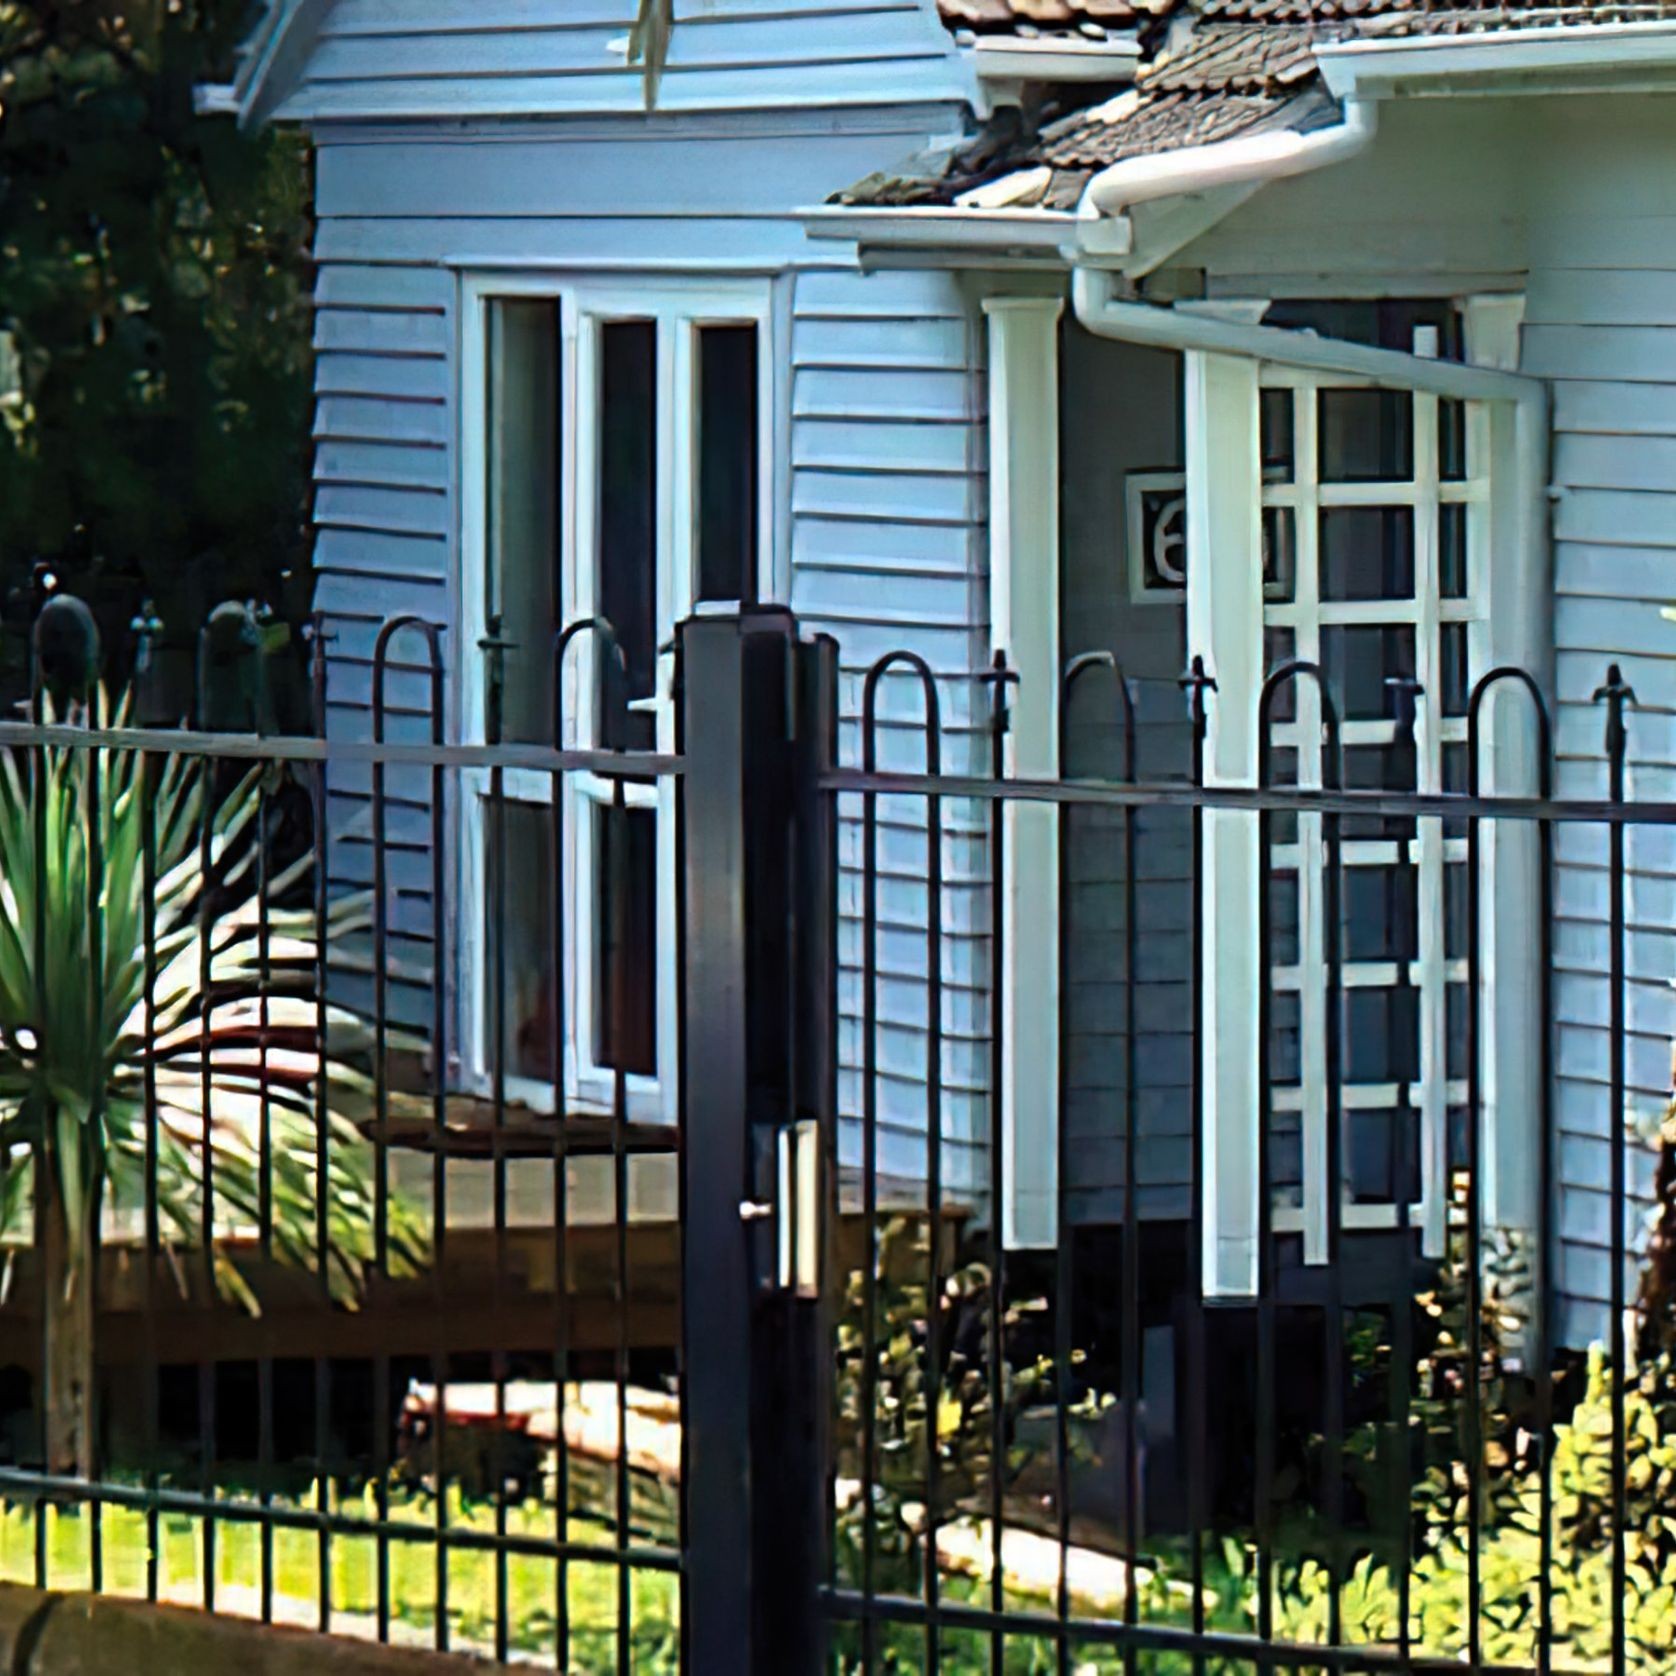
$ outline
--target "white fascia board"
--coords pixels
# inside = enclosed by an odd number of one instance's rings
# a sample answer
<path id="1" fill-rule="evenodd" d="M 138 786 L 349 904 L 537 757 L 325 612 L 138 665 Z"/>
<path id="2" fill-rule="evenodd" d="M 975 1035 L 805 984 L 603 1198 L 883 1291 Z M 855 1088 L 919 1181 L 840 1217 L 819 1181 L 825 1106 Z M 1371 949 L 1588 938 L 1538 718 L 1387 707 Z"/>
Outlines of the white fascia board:
<path id="1" fill-rule="evenodd" d="M 1466 92 L 1535 93 L 1558 91 L 1641 91 L 1676 88 L 1676 22 L 1656 21 L 1640 23 L 1575 24 L 1433 37 L 1360 38 L 1320 44 L 1314 54 L 1329 91 L 1339 100 Z"/>
<path id="2" fill-rule="evenodd" d="M 332 0 L 269 0 L 270 8 L 251 43 L 250 52 L 236 84 L 240 126 L 251 129 L 285 113 L 281 107 L 295 92 L 293 85 L 312 51 L 318 31 Z"/>
<path id="3" fill-rule="evenodd" d="M 842 205 L 820 205 L 798 211 L 809 237 L 839 239 L 866 248 L 958 249 L 979 252 L 1016 251 L 1057 254 L 1075 239 L 1078 218 L 1070 212 L 1031 210 L 985 210 L 947 206 L 867 208 Z"/>
<path id="4" fill-rule="evenodd" d="M 1091 82 L 1106 84 L 1125 84 L 1132 81 L 1142 53 L 1138 40 L 1132 36 L 1116 36 L 1097 41 L 1080 37 L 1061 38 L 979 37 L 970 50 L 978 78 L 986 84 L 1058 83 Z"/>

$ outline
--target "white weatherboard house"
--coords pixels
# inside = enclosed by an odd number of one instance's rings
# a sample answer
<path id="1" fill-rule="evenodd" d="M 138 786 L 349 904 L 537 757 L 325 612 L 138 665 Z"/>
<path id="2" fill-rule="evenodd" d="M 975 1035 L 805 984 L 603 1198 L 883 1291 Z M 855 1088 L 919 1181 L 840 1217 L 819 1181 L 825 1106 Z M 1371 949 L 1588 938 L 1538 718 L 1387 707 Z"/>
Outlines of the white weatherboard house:
<path id="1" fill-rule="evenodd" d="M 913 648 L 942 675 L 945 769 L 985 771 L 981 670 L 999 646 L 1021 673 L 1010 750 L 1021 774 L 1116 772 L 1115 710 L 1088 684 L 1057 763 L 1056 672 L 1079 651 L 1113 650 L 1135 684 L 1145 775 L 1184 776 L 1190 747 L 1178 677 L 1196 654 L 1217 680 L 1206 757 L 1213 781 L 1251 783 L 1262 673 L 1290 655 L 1321 662 L 1342 707 L 1350 784 L 1462 785 L 1467 691 L 1493 665 L 1528 667 L 1552 696 L 1562 796 L 1603 792 L 1597 686 L 1614 659 L 1633 685 L 1631 795 L 1669 797 L 1676 763 L 1676 629 L 1659 615 L 1676 579 L 1676 27 L 1629 9 L 1470 9 L 1302 0 L 895 0 L 675 0 L 670 57 L 650 113 L 626 47 L 634 0 L 271 0 L 236 89 L 243 120 L 302 123 L 318 143 L 318 603 L 333 616 L 332 726 L 364 733 L 375 626 L 399 608 L 448 623 L 450 728 L 481 731 L 488 629 L 508 640 L 507 734 L 546 740 L 552 628 L 598 609 L 619 626 L 640 703 L 629 743 L 670 737 L 659 654 L 675 622 L 704 602 L 779 601 L 840 642 L 851 758 L 861 672 L 884 651 Z M 1139 1207 L 1155 1250 L 1179 1263 L 1188 1176 L 1187 823 L 1166 810 L 1141 817 L 1136 968 L 1111 961 L 1119 840 L 1090 817 L 1073 832 L 1064 926 L 1051 814 L 1016 813 L 1007 915 L 1008 1233 L 1020 1249 L 1053 1244 L 1055 1113 L 1073 1126 L 1071 1217 L 1096 1231 L 1122 1214 L 1124 986 L 1135 983 Z M 1413 835 L 1420 946 L 1391 945 L 1391 834 L 1346 832 L 1348 1228 L 1373 1252 L 1405 1199 L 1428 1252 L 1440 1249 L 1463 1091 L 1462 836 L 1424 820 Z M 1603 1332 L 1609 1247 L 1605 835 L 1573 828 L 1555 839 L 1560 1333 L 1578 1344 Z M 1249 1295 L 1254 1261 L 1256 850 L 1250 819 L 1227 815 L 1206 829 L 1208 1287 Z M 1486 840 L 1485 1215 L 1512 1230 L 1537 1220 L 1539 967 L 1533 838 L 1510 830 Z M 1320 830 L 1304 826 L 1278 850 L 1285 1205 L 1309 1266 L 1325 1229 Z M 988 1122 L 990 995 L 982 839 L 956 821 L 948 843 L 944 1120 L 953 1155 L 975 1150 Z M 884 1167 L 910 1173 L 923 1150 L 923 895 L 912 833 L 886 835 L 882 953 Z M 1669 1082 L 1672 844 L 1650 828 L 1630 837 L 1629 1078 L 1637 1110 L 1657 1109 Z M 646 1013 L 609 1044 L 588 1026 L 586 946 L 571 1073 L 583 1089 L 626 1065 L 642 1111 L 669 1100 L 675 1006 L 648 980 Z M 650 792 L 636 818 L 637 957 L 654 973 L 670 887 L 668 813 Z M 399 833 L 397 929 L 422 939 L 431 913 L 423 806 Z M 1491 711 L 1490 789 L 1531 790 L 1528 714 L 1512 694 Z M 511 783 L 508 841 L 541 899 L 545 790 Z M 1278 714 L 1283 771 L 1319 783 L 1313 696 Z M 364 784 L 339 778 L 339 879 L 365 879 Z M 463 1057 L 481 1037 L 481 939 L 454 937 Z M 886 763 L 918 764 L 918 695 L 891 687 Z M 859 939 L 844 972 L 846 1110 L 857 1110 Z M 473 901 L 480 799 L 457 811 L 461 902 Z M 585 843 L 565 882 L 584 946 L 596 888 Z M 1393 744 L 1392 678 L 1419 683 L 1413 751 Z M 1067 992 L 1054 978 L 1060 930 L 1072 943 Z M 540 973 L 539 915 L 518 971 Z"/>

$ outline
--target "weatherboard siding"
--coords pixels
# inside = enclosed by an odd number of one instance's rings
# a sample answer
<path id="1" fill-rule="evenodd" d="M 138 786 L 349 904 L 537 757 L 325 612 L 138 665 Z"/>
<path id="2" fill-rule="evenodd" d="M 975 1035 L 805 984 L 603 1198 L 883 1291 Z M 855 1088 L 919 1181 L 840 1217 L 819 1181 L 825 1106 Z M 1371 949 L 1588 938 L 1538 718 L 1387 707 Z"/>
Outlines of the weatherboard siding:
<path id="1" fill-rule="evenodd" d="M 460 274 L 485 270 L 769 275 L 775 294 L 772 353 L 786 373 L 777 444 L 778 587 L 808 628 L 839 639 L 844 759 L 860 762 L 861 682 L 872 659 L 907 647 L 939 671 L 946 769 L 971 772 L 987 758 L 974 671 L 987 661 L 981 331 L 963 287 L 950 274 L 859 273 L 845 248 L 808 239 L 794 212 L 874 168 L 894 163 L 955 120 L 945 108 L 851 112 L 840 125 L 815 116 L 726 116 L 493 125 L 468 133 L 422 125 L 318 131 L 316 499 L 318 602 L 329 618 L 329 724 L 338 738 L 370 738 L 373 645 L 381 620 L 400 610 L 442 623 L 453 716 L 458 547 L 456 298 Z M 880 800 L 877 1078 L 880 1169 L 906 1181 L 924 1180 L 928 1061 L 924 806 Z M 943 1128 L 951 1193 L 979 1189 L 977 1136 L 986 1133 L 988 914 L 982 817 L 954 804 L 945 809 Z M 431 898 L 429 785 L 425 774 L 395 770 L 387 777 L 393 1016 L 418 1028 L 427 1022 L 435 914 Z M 858 1163 L 863 1092 L 860 810 L 847 806 L 842 829 L 841 1097 L 846 1161 Z M 328 873 L 335 889 L 365 889 L 373 879 L 371 780 L 364 766 L 333 769 Z M 391 738 L 418 739 L 428 731 L 422 640 L 410 635 L 395 645 L 388 687 Z M 894 677 L 880 690 L 880 762 L 923 761 L 917 691 Z M 353 949 L 334 979 L 338 999 L 364 1006 L 372 993 L 365 949 Z M 458 902 L 442 926 L 452 945 L 477 929 Z"/>
<path id="2" fill-rule="evenodd" d="M 1554 396 L 1553 507 L 1558 783 L 1561 796 L 1598 797 L 1606 793 L 1603 707 L 1593 698 L 1613 660 L 1636 691 L 1629 719 L 1628 797 L 1667 800 L 1676 794 L 1676 627 L 1660 614 L 1676 597 L 1676 186 L 1668 166 L 1668 101 L 1627 100 L 1590 111 L 1543 160 L 1550 208 L 1531 222 L 1523 369 L 1551 381 Z M 1611 1097 L 1608 846 L 1601 828 L 1567 827 L 1557 835 L 1555 985 L 1560 1258 L 1561 1330 L 1567 1343 L 1587 1343 L 1609 1333 L 1612 1145 L 1627 1118 L 1644 1128 L 1664 1111 L 1671 1089 L 1671 1040 L 1676 1028 L 1676 830 L 1643 827 L 1627 834 L 1626 1113 L 1614 1112 Z M 1639 1143 L 1628 1158 L 1634 1202 L 1623 1209 L 1631 1253 L 1643 1248 L 1654 1157 Z M 1639 1280 L 1632 1266 L 1624 1285 L 1632 1300 Z"/>
<path id="3" fill-rule="evenodd" d="M 552 116 L 642 112 L 646 101 L 642 70 L 626 58 L 635 0 L 337 0 L 325 11 L 298 77 L 285 90 L 278 107 L 281 117 L 307 121 L 411 117 Z M 714 110 L 755 111 L 959 101 L 972 93 L 971 73 L 928 0 L 681 0 L 657 97 L 659 116 Z"/>

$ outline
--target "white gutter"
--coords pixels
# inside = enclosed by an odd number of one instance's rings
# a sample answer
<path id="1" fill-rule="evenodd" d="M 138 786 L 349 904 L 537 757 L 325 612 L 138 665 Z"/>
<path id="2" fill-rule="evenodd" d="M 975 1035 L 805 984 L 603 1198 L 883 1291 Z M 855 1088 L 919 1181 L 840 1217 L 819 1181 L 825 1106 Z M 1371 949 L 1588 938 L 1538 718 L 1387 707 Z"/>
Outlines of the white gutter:
<path id="1" fill-rule="evenodd" d="M 1078 218 L 1070 212 L 1023 209 L 981 209 L 955 206 L 883 207 L 820 205 L 799 211 L 809 237 L 841 239 L 863 246 L 903 249 L 955 249 L 975 252 L 1017 250 L 1058 255 L 1077 232 Z"/>
<path id="2" fill-rule="evenodd" d="M 1354 157 L 1370 145 L 1377 130 L 1377 108 L 1371 101 L 1349 100 L 1337 124 L 1305 132 L 1284 128 L 1118 161 L 1092 176 L 1084 190 L 1083 204 L 1102 215 L 1116 217 L 1137 204 L 1308 173 Z"/>

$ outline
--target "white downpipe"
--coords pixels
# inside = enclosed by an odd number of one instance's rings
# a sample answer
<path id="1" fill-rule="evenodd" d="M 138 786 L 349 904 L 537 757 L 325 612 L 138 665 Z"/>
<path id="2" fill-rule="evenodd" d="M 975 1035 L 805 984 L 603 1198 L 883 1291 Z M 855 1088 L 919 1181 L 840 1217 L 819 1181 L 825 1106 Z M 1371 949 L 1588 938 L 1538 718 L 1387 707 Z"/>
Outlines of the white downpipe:
<path id="1" fill-rule="evenodd" d="M 1282 129 L 1119 161 L 1093 176 L 1084 190 L 1084 203 L 1101 215 L 1117 217 L 1136 204 L 1226 187 L 1253 184 L 1308 173 L 1354 157 L 1370 145 L 1378 129 L 1377 103 L 1353 98 L 1344 104 L 1340 123 L 1307 132 Z"/>
<path id="2" fill-rule="evenodd" d="M 1490 368 L 1414 356 L 1408 353 L 1324 337 L 1309 331 L 1253 324 L 1202 311 L 1118 298 L 1116 276 L 1108 270 L 1078 265 L 1072 272 L 1071 291 L 1075 317 L 1086 330 L 1101 336 L 1152 347 L 1230 355 L 1354 379 L 1374 387 L 1423 390 L 1447 399 L 1546 404 L 1545 388 L 1534 379 Z"/>

